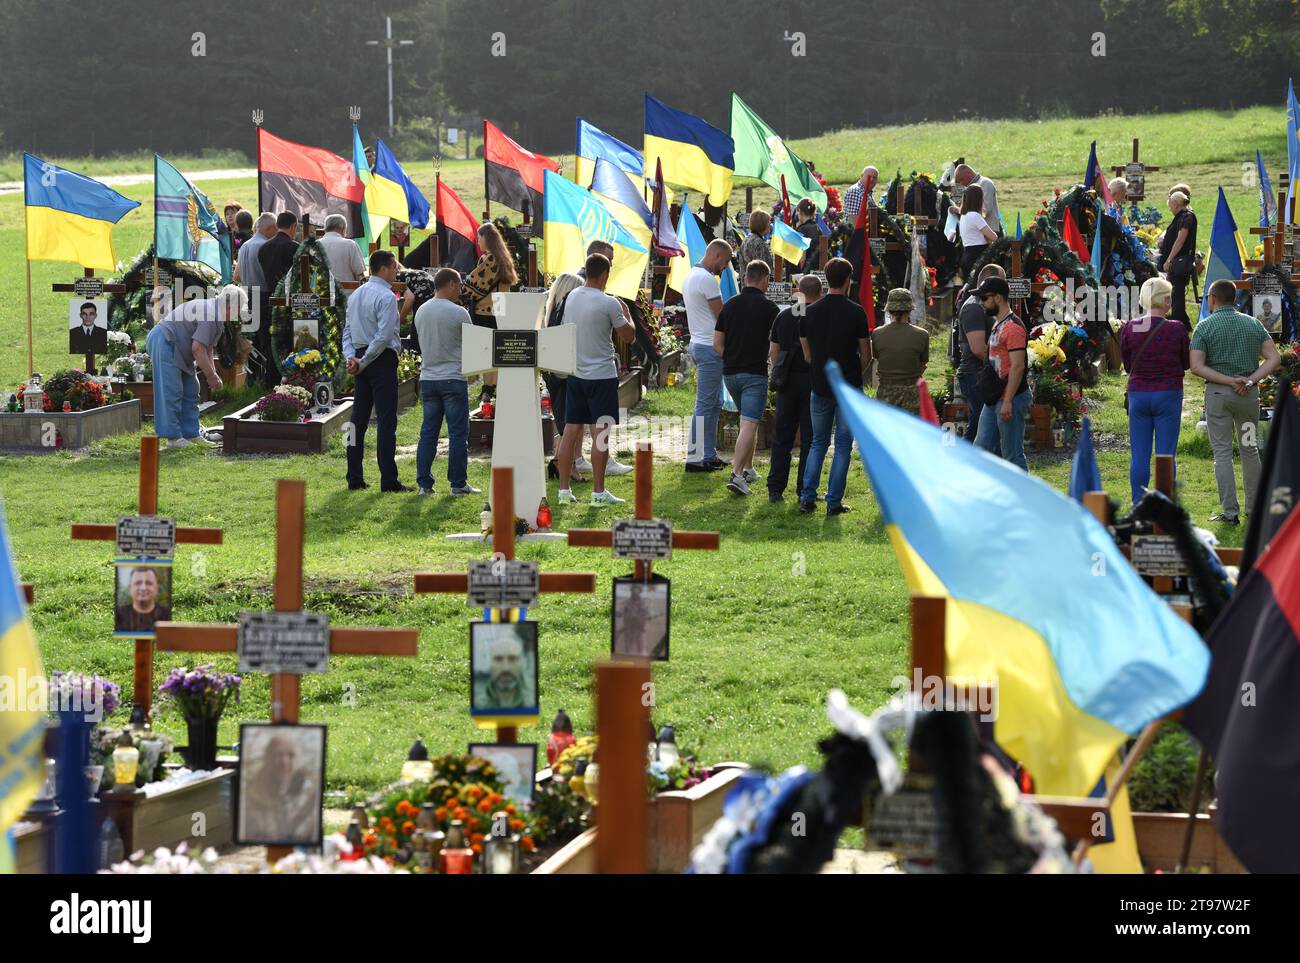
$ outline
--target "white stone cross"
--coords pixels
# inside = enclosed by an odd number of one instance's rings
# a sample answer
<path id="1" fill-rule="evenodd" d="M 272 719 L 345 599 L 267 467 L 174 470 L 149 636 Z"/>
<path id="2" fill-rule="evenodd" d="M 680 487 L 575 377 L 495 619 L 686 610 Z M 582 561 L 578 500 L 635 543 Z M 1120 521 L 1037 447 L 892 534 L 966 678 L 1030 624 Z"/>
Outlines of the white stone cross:
<path id="1" fill-rule="evenodd" d="M 538 368 L 566 376 L 575 372 L 577 359 L 576 326 L 544 327 L 545 293 L 499 293 L 491 299 L 498 330 L 466 325 L 462 333 L 462 371 L 467 375 L 498 371 L 491 464 L 493 468 L 513 467 L 515 512 L 536 529 L 537 513 L 546 490 Z M 494 364 L 494 349 L 501 332 L 535 331 L 536 345 L 535 364 Z"/>

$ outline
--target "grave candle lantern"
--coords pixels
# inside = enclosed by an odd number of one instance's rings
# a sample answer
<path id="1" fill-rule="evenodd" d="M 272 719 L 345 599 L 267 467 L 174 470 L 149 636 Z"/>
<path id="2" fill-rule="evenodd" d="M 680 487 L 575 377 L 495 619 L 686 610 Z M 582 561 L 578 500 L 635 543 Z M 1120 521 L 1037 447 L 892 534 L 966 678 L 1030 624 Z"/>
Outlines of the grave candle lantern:
<path id="1" fill-rule="evenodd" d="M 33 373 L 23 394 L 23 402 L 25 413 L 43 413 L 44 394 L 39 373 Z"/>
<path id="2" fill-rule="evenodd" d="M 404 782 L 431 782 L 433 775 L 433 764 L 428 757 L 428 752 L 422 741 L 418 737 L 409 751 L 407 761 L 403 764 L 400 774 L 400 780 Z"/>
<path id="3" fill-rule="evenodd" d="M 658 760 L 666 767 L 671 767 L 679 761 L 680 756 L 676 742 L 674 727 L 665 725 L 660 732 L 658 742 Z"/>
<path id="4" fill-rule="evenodd" d="M 462 821 L 457 819 L 452 821 L 440 851 L 440 870 L 443 874 L 460 875 L 473 874 L 474 851 L 466 842 Z"/>
<path id="5" fill-rule="evenodd" d="M 139 752 L 134 746 L 130 733 L 124 731 L 118 740 L 117 747 L 112 754 L 114 766 L 114 774 L 115 788 L 130 787 L 134 785 L 138 768 Z"/>
<path id="6" fill-rule="evenodd" d="M 484 847 L 484 873 L 498 875 L 517 874 L 520 869 L 520 836 L 510 832 L 507 813 L 501 812 L 496 814 L 492 831 Z"/>

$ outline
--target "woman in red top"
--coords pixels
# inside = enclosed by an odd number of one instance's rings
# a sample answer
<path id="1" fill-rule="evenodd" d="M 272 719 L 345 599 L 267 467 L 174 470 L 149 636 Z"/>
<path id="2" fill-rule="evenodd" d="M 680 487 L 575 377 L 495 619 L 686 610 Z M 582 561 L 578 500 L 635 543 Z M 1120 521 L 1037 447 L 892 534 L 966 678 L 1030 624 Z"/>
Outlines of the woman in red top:
<path id="1" fill-rule="evenodd" d="M 1184 373 L 1190 365 L 1189 340 L 1186 327 L 1182 323 L 1166 321 L 1173 301 L 1173 285 L 1163 278 L 1153 277 L 1143 284 L 1138 301 L 1147 313 L 1124 324 L 1120 336 L 1121 355 L 1129 376 L 1127 388 L 1130 447 L 1130 480 L 1132 500 L 1136 504 L 1149 484 L 1153 442 L 1155 453 L 1173 455 L 1176 450 L 1181 423 Z"/>

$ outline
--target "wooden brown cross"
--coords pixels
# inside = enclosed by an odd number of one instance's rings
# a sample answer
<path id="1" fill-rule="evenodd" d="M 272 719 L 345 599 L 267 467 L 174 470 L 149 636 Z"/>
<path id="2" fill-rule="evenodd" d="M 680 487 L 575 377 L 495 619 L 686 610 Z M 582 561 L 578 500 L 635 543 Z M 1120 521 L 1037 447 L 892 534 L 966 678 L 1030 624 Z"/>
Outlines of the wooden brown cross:
<path id="1" fill-rule="evenodd" d="M 882 237 L 880 224 L 879 209 L 874 205 L 869 204 L 870 198 L 865 191 L 861 202 L 868 207 L 868 234 L 864 241 L 868 246 L 873 238 L 878 239 Z M 891 238 L 885 240 L 883 247 L 884 252 L 905 250 L 904 245 Z M 870 250 L 872 273 L 878 273 L 881 269 L 880 262 L 881 258 L 875 251 Z"/>
<path id="2" fill-rule="evenodd" d="M 601 874 L 646 874 L 649 824 L 646 763 L 646 734 L 650 724 L 649 707 L 644 696 L 650 681 L 649 662 L 605 660 L 596 665 L 596 711 L 599 770 L 599 802 L 594 811 L 596 826 L 596 873 Z"/>
<path id="3" fill-rule="evenodd" d="M 1024 280 L 1023 267 L 1022 238 L 1012 238 L 1011 245 L 1011 270 L 1008 276 L 1007 281 Z M 1031 280 L 1029 285 L 1031 294 L 1041 294 L 1053 286 L 1046 283 Z M 1012 303 L 1013 310 L 1025 320 L 1026 301 L 1022 298 L 1013 298 Z"/>
<path id="4" fill-rule="evenodd" d="M 303 566 L 305 531 L 305 481 L 281 479 L 277 483 L 276 499 L 277 507 L 275 612 L 297 612 L 302 610 L 304 597 Z M 350 628 L 330 627 L 330 655 L 414 657 L 418 654 L 418 630 L 410 628 Z M 162 651 L 177 652 L 232 653 L 238 650 L 238 626 L 234 624 L 215 624 L 159 622 L 157 626 L 157 648 Z M 276 673 L 271 676 L 270 722 L 296 724 L 300 716 L 300 675 Z M 267 861 L 273 862 L 290 852 L 287 847 L 268 847 Z"/>
<path id="5" fill-rule="evenodd" d="M 1287 245 L 1288 236 L 1295 229 L 1287 224 L 1286 210 L 1289 176 L 1285 173 L 1281 175 L 1277 201 L 1277 219 L 1274 227 L 1250 227 L 1249 234 L 1262 237 L 1263 250 L 1261 258 L 1251 258 L 1245 261 L 1244 267 L 1252 270 L 1245 271 L 1241 279 L 1233 282 L 1238 289 L 1251 289 L 1254 278 L 1261 268 L 1268 266 L 1285 267 L 1290 252 Z M 1293 283 L 1300 283 L 1300 271 L 1296 271 L 1296 265 L 1291 257 L 1290 276 Z"/>
<path id="6" fill-rule="evenodd" d="M 1144 199 L 1144 185 L 1146 173 L 1161 170 L 1161 167 L 1142 164 L 1139 151 L 1139 138 L 1134 138 L 1132 144 L 1132 159 L 1131 164 L 1139 166 L 1141 179 L 1138 183 L 1137 192 L 1133 191 L 1133 184 L 1131 180 L 1126 193 L 1126 200 L 1135 201 Z M 1112 168 L 1117 177 L 1129 177 L 1128 167 L 1131 165 L 1117 165 Z M 1094 185 L 1085 185 L 1085 189 L 1091 189 Z"/>
<path id="7" fill-rule="evenodd" d="M 140 443 L 137 513 L 142 516 L 158 515 L 158 438 L 154 436 L 141 436 Z M 133 705 L 142 706 L 147 714 L 151 706 L 154 639 L 136 639 L 135 644 L 133 691 Z M 223 532 L 221 528 L 176 526 L 175 533 L 177 543 L 212 545 L 222 544 Z M 117 541 L 117 524 L 74 523 L 71 527 L 71 540 Z"/>
<path id="8" fill-rule="evenodd" d="M 87 351 L 84 356 L 85 372 L 89 375 L 95 374 L 95 352 Z M 126 291 L 126 285 L 119 283 L 102 283 L 102 290 L 106 293 L 122 293 Z M 53 292 L 76 292 L 77 282 L 65 283 L 54 284 L 50 287 Z M 29 329 L 29 377 L 33 369 L 32 348 L 30 341 L 30 327 Z M 93 268 L 84 268 L 84 278 L 95 278 L 95 272 Z"/>
<path id="9" fill-rule="evenodd" d="M 653 480 L 654 462 L 652 446 L 647 440 L 638 444 L 635 456 L 635 518 L 639 520 L 653 520 Z M 672 536 L 672 548 L 692 550 L 718 550 L 720 545 L 720 533 L 700 531 L 673 531 Z M 568 532 L 568 543 L 570 547 L 594 547 L 613 548 L 613 533 L 611 529 L 573 529 Z M 644 581 L 650 580 L 653 562 L 649 561 L 635 560 L 634 578 Z"/>
<path id="10" fill-rule="evenodd" d="M 494 556 L 509 561 L 515 558 L 515 529 L 513 467 L 497 467 L 492 469 L 492 539 Z M 559 593 L 592 594 L 595 590 L 595 573 L 553 573 L 541 572 L 540 577 L 540 592 L 544 594 Z M 417 573 L 414 578 L 415 594 L 441 593 L 462 595 L 468 592 L 468 575 L 464 573 Z M 498 743 L 512 743 L 516 741 L 517 728 L 512 726 L 497 726 L 497 739 Z"/>

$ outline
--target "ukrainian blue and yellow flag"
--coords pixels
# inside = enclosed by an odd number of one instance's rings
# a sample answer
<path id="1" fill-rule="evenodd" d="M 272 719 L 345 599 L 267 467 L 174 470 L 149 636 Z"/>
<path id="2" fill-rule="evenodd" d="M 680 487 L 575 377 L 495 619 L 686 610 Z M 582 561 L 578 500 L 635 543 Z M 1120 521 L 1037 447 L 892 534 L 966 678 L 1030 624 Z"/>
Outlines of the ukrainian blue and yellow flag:
<path id="1" fill-rule="evenodd" d="M 172 260 L 202 263 L 220 274 L 223 285 L 230 282 L 233 269 L 232 245 L 227 225 L 211 200 L 194 186 L 177 168 L 155 153 L 155 252 L 157 257 Z"/>
<path id="2" fill-rule="evenodd" d="M 794 265 L 798 265 L 810 244 L 811 240 L 780 219 L 773 219 L 770 243 L 772 251 Z"/>
<path id="3" fill-rule="evenodd" d="M 603 158 L 596 161 L 590 188 L 593 193 L 600 195 L 608 208 L 636 240 L 648 249 L 652 240 L 653 216 L 637 189 L 631 183 L 620 168 Z"/>
<path id="4" fill-rule="evenodd" d="M 422 230 L 428 227 L 430 206 L 428 201 L 406 174 L 386 144 L 381 140 L 376 140 L 375 161 L 367 191 L 367 205 L 372 215 L 386 216 Z"/>
<path id="5" fill-rule="evenodd" d="M 24 153 L 24 173 L 27 256 L 28 260 L 48 260 L 74 262 L 85 268 L 113 271 L 116 265 L 111 236 L 112 227 L 139 204 L 93 179 L 44 161 L 30 154 Z"/>
<path id="6" fill-rule="evenodd" d="M 1300 103 L 1297 99 L 1293 80 L 1288 80 L 1286 116 L 1286 127 L 1288 158 L 1288 168 L 1290 179 L 1285 207 L 1282 213 L 1285 223 L 1291 223 L 1291 200 L 1295 193 L 1297 182 L 1300 178 Z"/>
<path id="7" fill-rule="evenodd" d="M 44 724 L 43 701 L 37 704 L 32 694 L 44 695 L 44 671 L 33 631 L 28 619 L 10 548 L 3 509 L 0 505 L 0 685 L 11 687 L 7 698 L 0 698 L 0 836 L 4 835 L 23 813 L 40 788 L 44 775 Z"/>
<path id="8" fill-rule="evenodd" d="M 1149 589 L 1118 550 L 1111 535 L 1089 512 L 1042 481 L 904 411 L 868 398 L 845 384 L 837 365 L 829 364 L 826 373 L 858 445 L 894 551 L 912 594 L 946 598 L 946 667 L 953 679 L 993 681 L 998 693 L 995 733 L 999 745 L 1031 771 L 1038 792 L 1049 795 L 1087 796 L 1126 739 L 1196 697 L 1205 682 L 1210 654 L 1194 629 Z M 1041 581 L 1043 572 L 1054 573 L 1050 590 Z"/>
<path id="9" fill-rule="evenodd" d="M 683 290 L 687 274 L 704 256 L 708 244 L 686 202 L 687 198 L 683 195 L 676 231 L 677 238 L 685 251 L 685 255 L 671 258 L 668 286 L 680 294 Z"/>
<path id="10" fill-rule="evenodd" d="M 544 271 L 553 275 L 575 271 L 585 263 L 587 247 L 592 241 L 603 240 L 614 246 L 614 256 L 607 293 L 630 299 L 635 298 L 640 290 L 650 252 L 619 221 L 598 196 L 548 169 L 544 173 L 543 205 Z"/>
<path id="11" fill-rule="evenodd" d="M 637 193 L 643 191 L 646 178 L 654 175 L 644 175 L 645 165 L 642 153 L 579 117 L 576 121 L 575 182 L 586 188 L 592 185 L 598 160 L 605 160 L 624 172 Z"/>
<path id="12" fill-rule="evenodd" d="M 1202 288 L 1206 293 L 1215 281 L 1223 279 L 1235 281 L 1241 279 L 1246 259 L 1246 252 L 1234 218 L 1223 191 L 1219 186 L 1218 200 L 1212 226 L 1210 245 Z M 1202 300 L 1199 319 L 1203 319 L 1209 315 L 1209 299 L 1206 295 Z"/>
<path id="13" fill-rule="evenodd" d="M 388 223 L 388 219 L 372 212 L 371 205 L 377 198 L 377 188 L 372 188 L 373 178 L 358 127 L 354 123 L 353 168 L 356 177 L 364 187 L 360 218 L 362 233 L 356 240 L 364 256 L 368 256 L 370 245 L 381 238 Z"/>
<path id="14" fill-rule="evenodd" d="M 719 208 L 725 204 L 731 192 L 734 169 L 734 144 L 730 135 L 694 116 L 669 107 L 647 93 L 645 97 L 645 120 L 643 177 L 654 179 L 656 159 L 661 161 L 665 181 L 680 186 L 705 192 L 711 205 Z"/>

